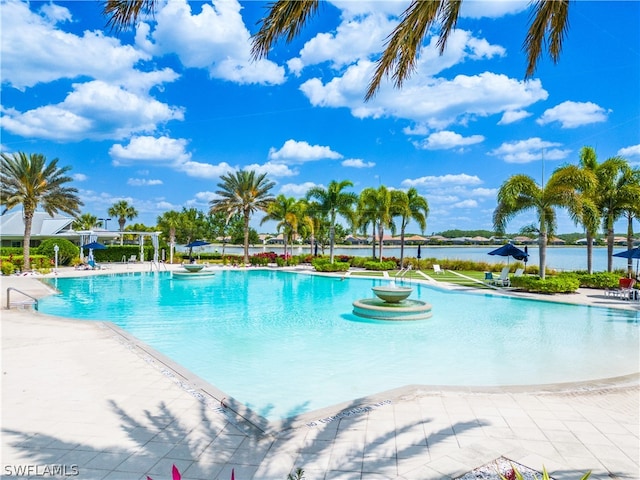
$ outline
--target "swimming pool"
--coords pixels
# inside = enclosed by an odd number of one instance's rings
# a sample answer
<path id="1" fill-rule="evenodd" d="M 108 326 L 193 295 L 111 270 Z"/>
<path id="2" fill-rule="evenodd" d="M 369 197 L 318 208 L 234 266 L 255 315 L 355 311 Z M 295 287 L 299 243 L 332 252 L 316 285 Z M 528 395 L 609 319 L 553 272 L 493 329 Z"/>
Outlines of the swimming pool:
<path id="1" fill-rule="evenodd" d="M 352 278 L 346 281 L 318 276 L 266 270 L 226 270 L 208 279 L 174 280 L 168 272 L 136 273 L 50 280 L 63 293 L 40 300 L 40 312 L 81 319 L 111 321 L 268 419 L 280 419 L 409 384 L 444 385 L 521 385 L 579 381 L 610 377 L 637 372 L 639 361 L 639 312 L 576 306 L 479 294 L 456 293 L 416 283 L 413 297 L 433 304 L 433 318 L 417 322 L 368 322 L 351 315 L 354 299 L 372 297 L 371 287 L 389 282 Z"/>

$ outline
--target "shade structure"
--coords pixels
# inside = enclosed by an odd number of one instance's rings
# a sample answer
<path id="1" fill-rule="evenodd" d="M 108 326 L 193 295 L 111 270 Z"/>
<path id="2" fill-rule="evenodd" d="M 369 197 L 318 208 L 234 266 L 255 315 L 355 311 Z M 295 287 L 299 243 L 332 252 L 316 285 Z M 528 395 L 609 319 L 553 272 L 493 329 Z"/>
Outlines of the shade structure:
<path id="1" fill-rule="evenodd" d="M 528 260 L 528 253 L 514 246 L 514 245 L 510 243 L 488 253 L 490 255 L 496 255 L 501 256 L 512 257 L 517 260 L 526 261 Z"/>
<path id="2" fill-rule="evenodd" d="M 636 247 L 636 248 L 626 250 L 613 254 L 614 257 L 637 259 L 636 266 L 636 274 L 638 271 L 638 265 L 640 262 L 640 247 Z"/>
<path id="3" fill-rule="evenodd" d="M 199 247 L 201 246 L 210 245 L 210 243 L 203 240 L 196 240 L 186 245 L 187 248 Z"/>
<path id="4" fill-rule="evenodd" d="M 91 250 L 101 249 L 105 249 L 108 248 L 104 245 L 98 242 L 92 242 L 82 246 L 82 248 L 90 249 Z"/>

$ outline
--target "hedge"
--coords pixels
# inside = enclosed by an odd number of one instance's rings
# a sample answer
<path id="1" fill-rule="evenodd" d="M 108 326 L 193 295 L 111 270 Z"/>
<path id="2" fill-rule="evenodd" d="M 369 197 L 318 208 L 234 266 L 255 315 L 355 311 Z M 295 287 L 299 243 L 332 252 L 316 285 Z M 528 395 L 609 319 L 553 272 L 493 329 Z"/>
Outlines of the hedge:
<path id="1" fill-rule="evenodd" d="M 511 283 L 512 287 L 535 293 L 574 293 L 580 286 L 580 282 L 575 276 L 567 275 L 561 275 L 553 277 L 547 277 L 543 280 L 538 277 L 530 276 L 511 277 Z"/>
<path id="2" fill-rule="evenodd" d="M 393 259 L 392 260 L 380 262 L 376 261 L 369 261 L 364 263 L 364 267 L 366 270 L 381 271 L 393 270 L 397 268 L 397 264 Z"/>
<path id="3" fill-rule="evenodd" d="M 339 262 L 337 261 L 332 264 L 326 259 L 317 259 L 312 262 L 312 264 L 317 272 L 345 272 L 349 270 L 350 264 L 346 262 Z"/>

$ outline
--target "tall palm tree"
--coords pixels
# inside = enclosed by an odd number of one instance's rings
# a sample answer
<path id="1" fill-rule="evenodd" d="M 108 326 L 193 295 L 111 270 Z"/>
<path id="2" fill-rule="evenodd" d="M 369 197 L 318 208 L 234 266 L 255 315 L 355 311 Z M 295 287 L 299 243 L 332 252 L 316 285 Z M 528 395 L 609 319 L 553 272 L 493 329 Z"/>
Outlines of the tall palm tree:
<path id="1" fill-rule="evenodd" d="M 427 35 L 432 34 L 434 27 L 439 38 L 438 43 L 440 54 L 444 52 L 450 34 L 454 31 L 463 0 L 411 0 L 405 11 L 401 14 L 399 23 L 390 35 L 372 78 L 366 96 L 367 100 L 372 98 L 379 88 L 383 78 L 391 75 L 397 88 L 401 87 L 414 71 L 418 55 Z M 533 0 L 531 20 L 523 45 L 528 59 L 525 77 L 529 78 L 533 76 L 545 45 L 553 62 L 558 62 L 568 27 L 569 0 Z M 277 0 L 268 5 L 267 15 L 260 21 L 260 30 L 253 36 L 252 56 L 257 59 L 265 57 L 273 46 L 284 36 L 289 43 L 298 36 L 309 19 L 317 13 L 320 1 L 316 0 L 297 1 Z M 155 13 L 159 0 L 107 0 L 104 4 L 103 13 L 107 18 L 107 25 L 116 30 L 120 30 L 136 24 L 141 16 Z"/>
<path id="2" fill-rule="evenodd" d="M 334 263 L 335 227 L 338 215 L 339 215 L 353 223 L 353 215 L 352 206 L 357 203 L 358 198 L 355 193 L 342 191 L 348 187 L 353 187 L 353 183 L 347 179 L 340 182 L 332 181 L 326 189 L 318 186 L 309 189 L 306 196 L 307 200 L 313 199 L 317 200 L 319 213 L 328 217 L 329 223 L 330 251 L 330 262 Z"/>
<path id="3" fill-rule="evenodd" d="M 114 217 L 118 217 L 119 231 L 121 232 L 120 237 L 120 245 L 123 246 L 124 234 L 123 235 L 124 229 L 127 220 L 132 220 L 138 216 L 138 211 L 125 200 L 120 200 L 112 205 L 108 210 L 108 215 Z"/>
<path id="4" fill-rule="evenodd" d="M 79 207 L 83 205 L 77 194 L 77 189 L 65 185 L 73 180 L 66 174 L 72 167 L 58 167 L 58 158 L 47 163 L 46 157 L 40 154 L 32 154 L 28 156 L 21 151 L 10 155 L 2 152 L 0 164 L 0 205 L 4 206 L 3 213 L 19 205 L 22 205 L 24 222 L 23 255 L 23 270 L 28 271 L 30 267 L 29 255 L 32 223 L 34 214 L 39 204 L 50 215 L 54 215 L 59 211 L 75 216 L 79 214 Z"/>
<path id="5" fill-rule="evenodd" d="M 169 240 L 170 248 L 170 264 L 173 264 L 173 259 L 176 240 L 176 231 L 180 222 L 180 213 L 176 211 L 172 210 L 163 213 L 162 215 L 157 217 L 157 226 Z"/>
<path id="6" fill-rule="evenodd" d="M 87 213 L 77 216 L 72 224 L 72 228 L 77 231 L 78 230 L 92 230 L 93 228 L 102 227 L 103 222 L 97 218 L 97 216 Z"/>
<path id="7" fill-rule="evenodd" d="M 284 252 L 286 257 L 287 253 L 288 241 L 293 241 L 294 236 L 298 233 L 298 230 L 302 207 L 293 197 L 287 197 L 281 194 L 267 206 L 266 214 L 261 221 L 261 225 L 268 221 L 277 221 L 277 231 L 282 230 L 284 242 Z"/>
<path id="8" fill-rule="evenodd" d="M 404 254 L 405 230 L 411 220 L 415 221 L 421 229 L 421 233 L 424 233 L 426 226 L 426 222 L 429 212 L 429 208 L 427 200 L 419 194 L 416 188 L 412 187 L 406 192 L 398 190 L 393 192 L 393 205 L 394 213 L 401 218 L 400 229 L 401 244 L 400 263 L 401 267 L 403 266 Z"/>
<path id="9" fill-rule="evenodd" d="M 615 222 L 619 219 L 629 210 L 635 210 L 640 194 L 640 169 L 630 167 L 626 161 L 620 157 L 613 157 L 611 160 L 621 164 L 620 168 L 603 179 L 602 183 L 599 184 L 599 205 L 602 216 L 604 229 L 607 235 L 607 268 L 609 272 L 613 271 L 614 227 Z"/>
<path id="10" fill-rule="evenodd" d="M 210 201 L 211 213 L 224 212 L 229 218 L 236 213 L 242 215 L 244 223 L 244 262 L 249 263 L 249 222 L 252 214 L 259 210 L 265 212 L 274 198 L 269 192 L 276 184 L 266 178 L 266 173 L 258 174 L 254 171 L 239 170 L 235 172 L 223 175 L 219 178 L 223 180 L 217 185 L 220 190 L 215 192 L 220 198 Z"/>
<path id="11" fill-rule="evenodd" d="M 395 225 L 393 221 L 394 215 L 392 197 L 392 192 L 382 184 L 378 189 L 370 188 L 366 188 L 361 192 L 359 201 L 360 211 L 364 213 L 365 218 L 371 219 L 377 227 L 378 235 L 379 260 L 382 261 L 383 253 L 383 240 L 385 228 L 389 228 L 393 232 L 395 232 Z"/>
<path id="12" fill-rule="evenodd" d="M 553 234 L 556 224 L 556 216 L 555 207 L 566 207 L 572 216 L 578 217 L 583 208 L 583 198 L 579 193 L 576 186 L 586 189 L 592 177 L 583 173 L 576 165 L 565 168 L 556 170 L 552 175 L 546 185 L 540 186 L 531 177 L 521 174 L 511 176 L 500 188 L 497 195 L 498 204 L 493 215 L 494 228 L 499 233 L 505 233 L 507 222 L 520 213 L 531 210 L 535 210 L 538 220 L 538 225 L 536 229 L 539 234 L 539 262 L 540 278 L 545 279 L 546 259 L 546 249 L 549 235 Z"/>

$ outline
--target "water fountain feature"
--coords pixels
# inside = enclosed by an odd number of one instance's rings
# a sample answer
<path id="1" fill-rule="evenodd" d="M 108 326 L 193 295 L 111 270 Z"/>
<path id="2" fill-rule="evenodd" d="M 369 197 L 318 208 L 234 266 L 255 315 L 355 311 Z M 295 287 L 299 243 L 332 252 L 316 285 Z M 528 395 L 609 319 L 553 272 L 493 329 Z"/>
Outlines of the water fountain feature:
<path id="1" fill-rule="evenodd" d="M 372 290 L 377 298 L 369 298 L 357 300 L 353 302 L 353 314 L 359 317 L 378 320 L 393 321 L 404 321 L 423 320 L 432 317 L 432 306 L 424 301 L 411 299 L 408 298 L 413 291 L 412 287 L 392 285 L 372 287 Z"/>

